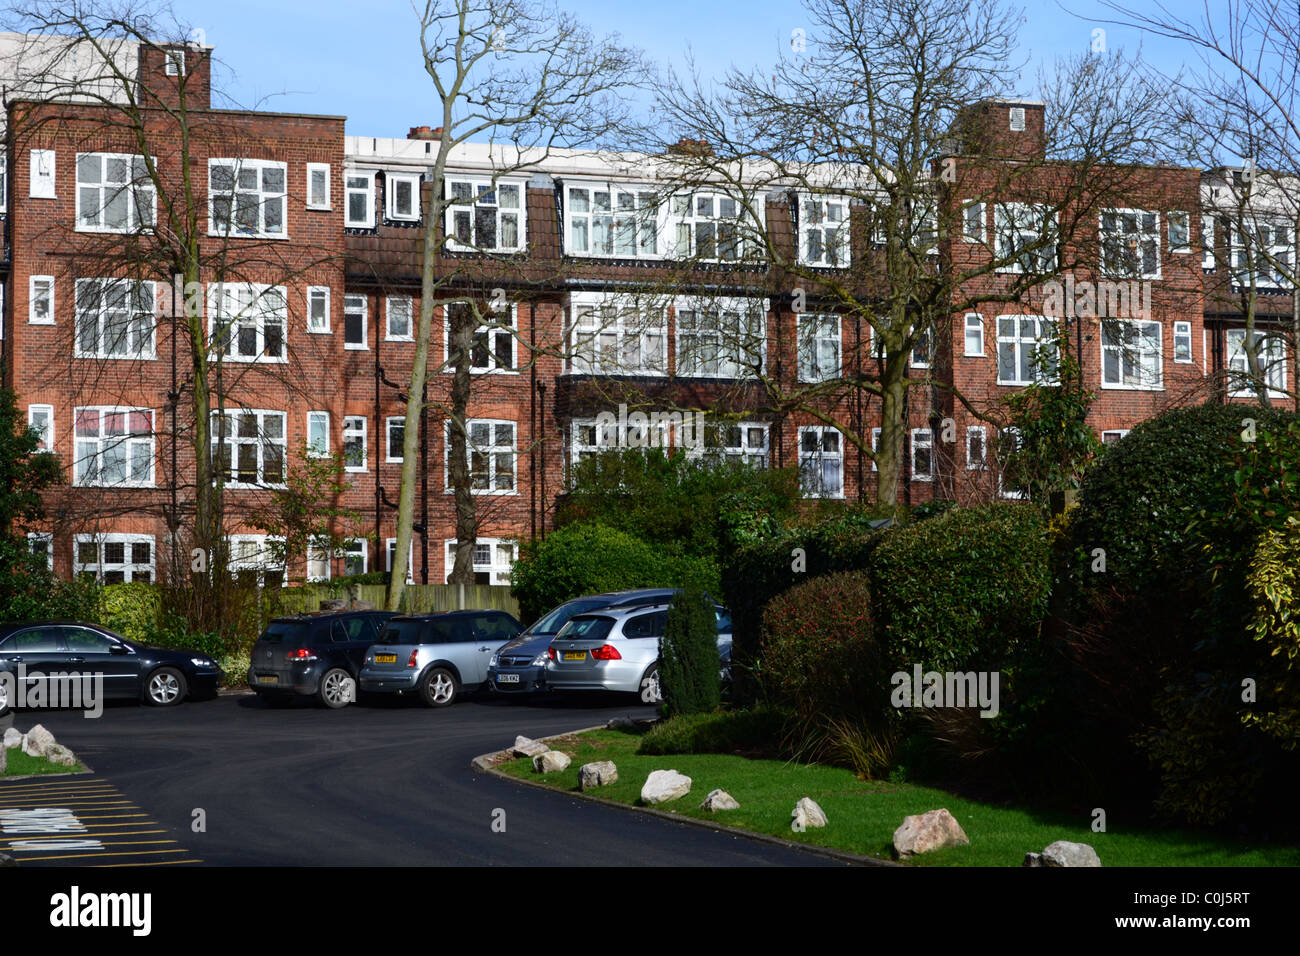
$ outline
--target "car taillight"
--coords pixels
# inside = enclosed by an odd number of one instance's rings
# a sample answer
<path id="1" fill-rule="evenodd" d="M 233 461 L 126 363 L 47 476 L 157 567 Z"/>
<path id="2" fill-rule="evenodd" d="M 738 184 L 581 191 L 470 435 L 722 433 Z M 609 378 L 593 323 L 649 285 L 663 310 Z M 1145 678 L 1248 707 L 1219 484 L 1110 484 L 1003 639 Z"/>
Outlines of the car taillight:
<path id="1" fill-rule="evenodd" d="M 622 660 L 621 655 L 615 646 L 608 644 L 591 651 L 592 658 L 596 660 Z"/>
<path id="2" fill-rule="evenodd" d="M 550 660 L 556 660 L 557 656 L 556 651 L 554 647 L 548 646 L 547 650 L 547 654 Z"/>
<path id="3" fill-rule="evenodd" d="M 313 661 L 318 658 L 310 648 L 300 648 L 295 650 L 288 652 L 286 656 L 289 661 Z"/>
<path id="4" fill-rule="evenodd" d="M 413 649 L 409 656 L 407 664 L 407 668 L 413 668 L 417 666 L 417 661 L 418 651 Z"/>

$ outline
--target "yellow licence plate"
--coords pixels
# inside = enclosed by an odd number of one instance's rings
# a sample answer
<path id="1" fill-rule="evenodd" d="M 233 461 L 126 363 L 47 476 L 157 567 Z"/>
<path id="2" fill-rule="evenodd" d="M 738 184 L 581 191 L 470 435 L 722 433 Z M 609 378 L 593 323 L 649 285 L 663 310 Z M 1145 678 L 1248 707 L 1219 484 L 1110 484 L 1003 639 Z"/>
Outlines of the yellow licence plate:
<path id="1" fill-rule="evenodd" d="M 374 659 L 376 663 L 396 663 L 397 658 L 395 654 L 376 654 Z"/>
<path id="2" fill-rule="evenodd" d="M 585 650 L 580 652 L 563 652 L 563 659 L 567 661 L 578 661 L 585 660 L 587 656 Z"/>
<path id="3" fill-rule="evenodd" d="M 267 676 L 259 675 L 258 679 L 259 683 L 266 684 L 274 684 L 278 683 L 278 676 L 274 675 Z"/>

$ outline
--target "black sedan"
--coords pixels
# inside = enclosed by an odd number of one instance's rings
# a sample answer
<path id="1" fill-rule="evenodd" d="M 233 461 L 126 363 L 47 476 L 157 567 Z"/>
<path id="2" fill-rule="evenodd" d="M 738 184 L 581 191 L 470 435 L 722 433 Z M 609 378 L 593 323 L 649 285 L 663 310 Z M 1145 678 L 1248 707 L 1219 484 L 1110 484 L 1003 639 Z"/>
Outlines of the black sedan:
<path id="1" fill-rule="evenodd" d="M 11 708 L 63 706 L 94 708 L 101 699 L 138 699 L 157 706 L 172 706 L 189 697 L 215 696 L 222 672 L 212 657 L 195 651 L 149 647 L 127 639 L 98 625 L 67 621 L 0 623 L 0 714 Z"/>

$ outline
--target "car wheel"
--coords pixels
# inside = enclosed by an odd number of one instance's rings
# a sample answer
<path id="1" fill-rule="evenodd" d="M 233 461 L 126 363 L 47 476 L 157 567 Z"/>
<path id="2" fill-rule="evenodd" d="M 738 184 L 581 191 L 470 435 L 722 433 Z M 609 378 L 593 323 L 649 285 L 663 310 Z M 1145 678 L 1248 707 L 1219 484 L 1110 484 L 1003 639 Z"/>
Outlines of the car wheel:
<path id="1" fill-rule="evenodd" d="M 641 679 L 639 693 L 641 701 L 646 704 L 657 704 L 662 702 L 662 692 L 660 682 L 658 664 L 650 666 L 650 668 Z"/>
<path id="2" fill-rule="evenodd" d="M 180 703 L 186 697 L 186 681 L 184 675 L 174 667 L 161 667 L 149 675 L 146 680 L 144 695 L 146 701 L 156 706 L 172 706 Z"/>
<path id="3" fill-rule="evenodd" d="M 338 709 L 348 705 L 356 700 L 356 680 L 345 670 L 336 668 L 329 671 L 322 677 L 318 692 L 318 698 L 323 705 L 331 709 Z"/>
<path id="4" fill-rule="evenodd" d="M 454 675 L 448 670 L 444 668 L 434 668 L 425 677 L 421 684 L 421 694 L 426 705 L 433 707 L 442 707 L 450 705 L 455 699 L 458 691 Z"/>

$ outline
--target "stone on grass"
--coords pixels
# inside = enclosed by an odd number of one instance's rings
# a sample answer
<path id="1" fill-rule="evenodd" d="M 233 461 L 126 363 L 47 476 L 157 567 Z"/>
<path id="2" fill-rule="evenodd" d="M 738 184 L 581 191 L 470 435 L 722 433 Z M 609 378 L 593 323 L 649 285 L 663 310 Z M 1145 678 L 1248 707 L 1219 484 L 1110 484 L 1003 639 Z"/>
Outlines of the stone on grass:
<path id="1" fill-rule="evenodd" d="M 1101 862 L 1093 847 L 1087 844 L 1064 841 L 1056 841 L 1045 848 L 1042 853 L 1027 853 L 1023 866 L 1028 867 L 1102 867 Z"/>
<path id="2" fill-rule="evenodd" d="M 598 761 L 585 764 L 579 769 L 579 780 L 580 790 L 586 790 L 611 784 L 618 780 L 618 774 L 616 766 L 612 761 Z"/>
<path id="3" fill-rule="evenodd" d="M 651 772 L 641 790 L 641 800 L 648 804 L 657 804 L 675 800 L 689 793 L 692 782 L 690 778 L 674 770 L 657 770 Z"/>
<path id="4" fill-rule="evenodd" d="M 54 735 L 38 723 L 25 735 L 22 746 L 23 752 L 30 756 L 43 757 L 48 747 L 56 743 Z"/>
<path id="5" fill-rule="evenodd" d="M 55 743 L 46 748 L 45 756 L 53 763 L 60 766 L 72 767 L 77 765 L 77 759 L 70 749 L 62 745 Z"/>
<path id="6" fill-rule="evenodd" d="M 545 774 L 564 770 L 570 765 L 571 759 L 567 754 L 551 750 L 533 757 L 532 762 L 535 771 Z"/>
<path id="7" fill-rule="evenodd" d="M 894 852 L 900 859 L 944 848 L 969 844 L 969 839 L 948 809 L 936 809 L 923 814 L 907 816 L 894 834 L 893 841 Z"/>
<path id="8" fill-rule="evenodd" d="M 636 721 L 629 717 L 622 716 L 613 718 L 606 725 L 607 729 L 631 729 L 637 726 Z"/>
<path id="9" fill-rule="evenodd" d="M 709 793 L 700 805 L 700 809 L 704 809 L 713 812 L 738 809 L 740 805 L 732 796 L 722 789 L 715 789 Z"/>
<path id="10" fill-rule="evenodd" d="M 534 757 L 549 751 L 549 747 L 545 744 L 527 737 L 518 735 L 510 753 L 517 757 Z"/>
<path id="11" fill-rule="evenodd" d="M 3 746 L 6 749 L 20 747 L 23 741 L 23 734 L 15 728 L 11 726 L 4 731 Z"/>
<path id="12" fill-rule="evenodd" d="M 792 812 L 792 820 L 791 829 L 795 832 L 803 832 L 807 829 L 825 827 L 828 822 L 826 815 L 820 806 L 810 798 L 806 797 L 800 799 Z"/>

